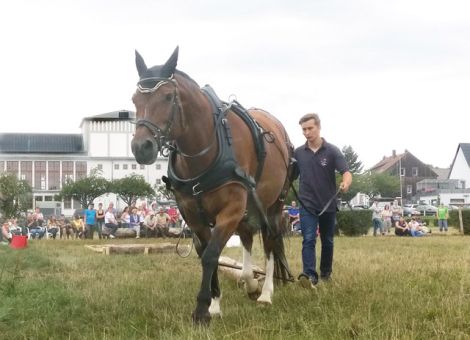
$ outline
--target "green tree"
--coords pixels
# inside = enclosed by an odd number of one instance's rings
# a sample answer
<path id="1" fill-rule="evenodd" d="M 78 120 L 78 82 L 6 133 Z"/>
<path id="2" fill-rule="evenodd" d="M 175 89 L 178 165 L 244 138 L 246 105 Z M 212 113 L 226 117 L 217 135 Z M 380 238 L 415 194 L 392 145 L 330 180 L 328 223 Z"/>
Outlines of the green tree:
<path id="1" fill-rule="evenodd" d="M 156 185 L 155 188 L 156 193 L 162 194 L 161 195 L 161 196 L 168 200 L 175 200 L 175 197 L 172 191 L 167 189 L 165 184 L 160 184 L 162 185 Z"/>
<path id="2" fill-rule="evenodd" d="M 357 154 L 350 145 L 342 147 L 342 151 L 348 164 L 349 170 L 353 176 L 353 180 L 348 192 L 344 193 L 340 193 L 341 200 L 347 202 L 348 208 L 352 209 L 350 202 L 359 192 L 364 192 L 364 190 L 367 190 L 367 182 L 364 177 L 362 173 L 363 169 L 363 165 L 359 158 L 358 154 Z M 338 187 L 342 180 L 342 176 L 338 173 L 336 179 Z"/>
<path id="3" fill-rule="evenodd" d="M 18 179 L 15 175 L 9 174 L 4 174 L 0 176 L 0 210 L 5 217 L 9 218 L 18 216 L 20 212 L 23 212 L 32 206 L 32 189 L 26 181 Z"/>
<path id="4" fill-rule="evenodd" d="M 367 194 L 371 198 L 378 196 L 385 197 L 395 197 L 400 196 L 400 182 L 398 177 L 384 173 L 373 173 L 365 175 L 365 189 L 363 192 Z"/>
<path id="5" fill-rule="evenodd" d="M 155 191 L 150 184 L 146 182 L 144 177 L 136 174 L 132 174 L 123 178 L 112 181 L 112 192 L 116 193 L 125 203 L 129 206 L 134 202 L 140 197 L 146 197 L 155 195 Z"/>
<path id="6" fill-rule="evenodd" d="M 64 184 L 60 193 L 56 196 L 59 201 L 65 198 L 70 199 L 78 200 L 80 203 L 82 208 L 86 208 L 90 204 L 98 197 L 106 193 L 110 192 L 111 183 L 100 175 L 102 174 L 97 170 L 92 170 L 89 176 L 79 179 L 75 181 L 69 180 Z"/>
<path id="7" fill-rule="evenodd" d="M 346 160 L 349 167 L 350 172 L 354 175 L 359 174 L 363 172 L 363 166 L 362 162 L 358 160 L 359 158 L 358 154 L 354 151 L 352 147 L 350 145 L 348 146 L 344 146 L 342 150 Z"/>

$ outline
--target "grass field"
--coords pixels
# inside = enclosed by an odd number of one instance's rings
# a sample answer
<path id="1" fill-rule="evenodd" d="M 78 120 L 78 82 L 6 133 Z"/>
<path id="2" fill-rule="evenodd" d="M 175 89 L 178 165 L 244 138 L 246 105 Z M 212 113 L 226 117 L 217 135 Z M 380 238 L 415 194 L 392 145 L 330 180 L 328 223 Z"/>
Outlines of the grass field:
<path id="1" fill-rule="evenodd" d="M 429 237 L 417 238 L 377 237 L 335 238 L 334 278 L 330 283 L 321 283 L 316 291 L 308 291 L 293 283 L 276 287 L 272 307 L 263 307 L 248 299 L 242 288 L 233 280 L 221 274 L 223 318 L 213 318 L 209 327 L 192 326 L 191 317 L 201 277 L 200 265 L 194 251 L 187 259 L 174 254 L 103 255 L 86 249 L 83 244 L 114 243 L 136 243 L 136 240 L 80 241 L 43 240 L 30 242 L 26 249 L 16 250 L 0 246 L 0 339 L 350 339 L 470 339 L 470 238 L 454 235 L 433 235 Z M 286 241 L 289 263 L 295 276 L 301 272 L 301 237 L 290 237 Z M 224 255 L 241 260 L 241 248 L 224 249 Z M 264 267 L 258 238 L 254 250 L 257 264 Z M 137 240 L 143 244 L 148 240 Z"/>

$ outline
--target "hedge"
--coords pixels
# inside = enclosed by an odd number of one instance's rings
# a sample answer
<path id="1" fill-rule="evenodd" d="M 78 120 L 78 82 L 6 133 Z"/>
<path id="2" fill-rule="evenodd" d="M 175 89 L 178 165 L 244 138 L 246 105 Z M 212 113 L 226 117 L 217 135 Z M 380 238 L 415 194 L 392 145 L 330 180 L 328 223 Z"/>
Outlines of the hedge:
<path id="1" fill-rule="evenodd" d="M 366 235 L 369 231 L 372 226 L 372 210 L 342 210 L 337 213 L 337 227 L 342 234 L 348 236 L 359 236 Z"/>
<path id="2" fill-rule="evenodd" d="M 470 235 L 470 209 L 463 209 L 462 211 L 462 215 L 464 234 L 466 235 Z M 458 229 L 460 229 L 460 224 L 458 214 L 458 210 L 453 210 L 449 212 L 449 219 L 448 221 L 449 225 L 454 227 Z"/>
<path id="3" fill-rule="evenodd" d="M 372 227 L 372 210 L 342 210 L 337 213 L 337 231 L 346 236 L 357 236 L 366 235 Z M 462 212 L 463 226 L 465 235 L 470 235 L 470 209 L 464 209 Z M 455 227 L 456 229 L 460 229 L 459 219 L 457 210 L 453 210 L 449 212 L 449 218 L 448 222 L 449 226 Z M 421 216 L 421 220 L 431 227 L 438 227 L 437 219 L 433 216 Z M 407 217 L 407 221 L 411 218 Z"/>

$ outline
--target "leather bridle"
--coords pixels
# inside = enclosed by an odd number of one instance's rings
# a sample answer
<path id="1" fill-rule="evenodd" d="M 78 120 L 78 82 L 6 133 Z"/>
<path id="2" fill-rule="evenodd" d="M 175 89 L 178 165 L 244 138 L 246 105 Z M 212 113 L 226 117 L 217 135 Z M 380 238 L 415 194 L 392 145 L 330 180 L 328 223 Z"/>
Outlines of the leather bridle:
<path id="1" fill-rule="evenodd" d="M 143 126 L 149 130 L 155 139 L 157 144 L 157 152 L 159 152 L 165 157 L 169 156 L 169 152 L 175 148 L 170 139 L 170 135 L 175 119 L 177 112 L 182 115 L 180 102 L 177 89 L 177 84 L 172 74 L 172 76 L 168 78 L 162 77 L 149 77 L 140 79 L 137 85 L 137 91 L 144 94 L 150 94 L 155 92 L 162 86 L 169 83 L 173 84 L 174 88 L 172 105 L 170 115 L 166 125 L 163 129 L 146 118 L 137 119 L 135 123 L 136 127 Z M 155 85 L 151 87 L 144 86 L 145 81 L 155 83 Z"/>

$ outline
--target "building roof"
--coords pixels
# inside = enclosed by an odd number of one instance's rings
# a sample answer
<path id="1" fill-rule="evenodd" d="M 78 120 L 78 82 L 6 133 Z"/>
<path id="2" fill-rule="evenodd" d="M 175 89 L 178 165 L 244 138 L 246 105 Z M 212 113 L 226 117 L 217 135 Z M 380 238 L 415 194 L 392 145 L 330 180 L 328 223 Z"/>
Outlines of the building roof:
<path id="1" fill-rule="evenodd" d="M 119 111 L 114 111 L 97 115 L 87 117 L 83 118 L 82 122 L 80 126 L 81 127 L 82 126 L 84 121 L 102 121 L 123 120 L 134 120 L 136 116 L 135 112 L 128 110 L 117 110 Z"/>
<path id="2" fill-rule="evenodd" d="M 84 146 L 82 134 L 50 134 L 28 133 L 2 133 L 0 136 L 0 153 L 84 153 Z"/>
<path id="3" fill-rule="evenodd" d="M 459 144 L 450 168 L 449 175 L 447 176 L 450 176 L 452 172 L 458 153 L 460 149 L 461 149 L 468 166 L 470 169 L 470 143 L 459 143 Z"/>
<path id="4" fill-rule="evenodd" d="M 460 143 L 459 145 L 466 160 L 468 165 L 469 165 L 470 168 L 470 143 Z"/>
<path id="5" fill-rule="evenodd" d="M 385 155 L 382 160 L 369 169 L 372 171 L 379 173 L 382 173 L 393 167 L 397 162 L 405 156 L 405 153 L 400 154 L 396 154 L 394 150 L 392 156 L 386 157 Z"/>
<path id="6" fill-rule="evenodd" d="M 448 179 L 449 174 L 450 170 L 450 168 L 443 168 L 433 167 L 432 170 L 438 175 L 437 179 L 439 180 L 444 179 Z"/>

